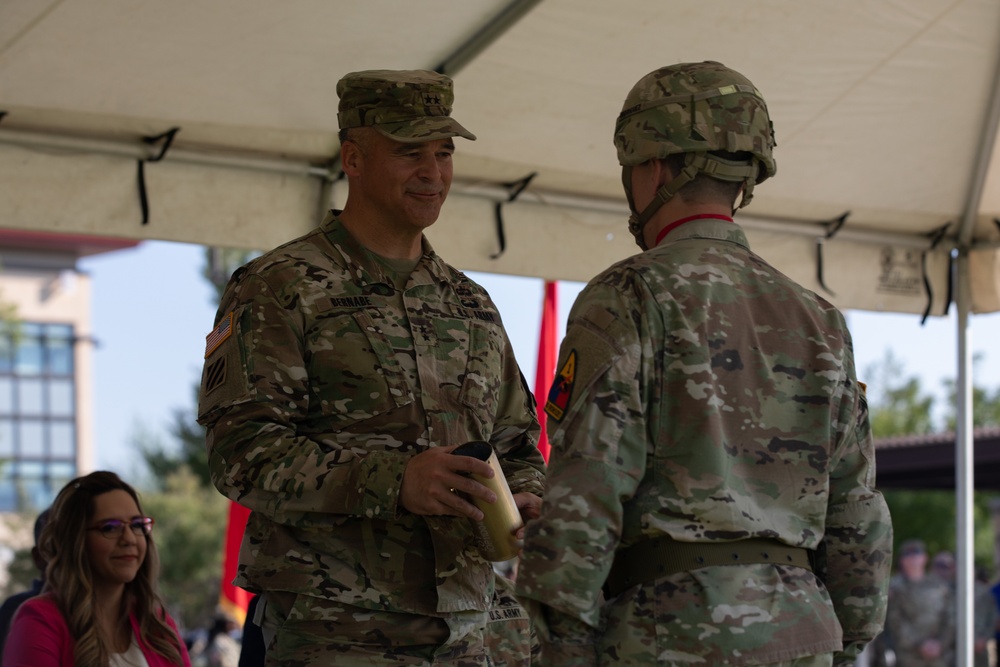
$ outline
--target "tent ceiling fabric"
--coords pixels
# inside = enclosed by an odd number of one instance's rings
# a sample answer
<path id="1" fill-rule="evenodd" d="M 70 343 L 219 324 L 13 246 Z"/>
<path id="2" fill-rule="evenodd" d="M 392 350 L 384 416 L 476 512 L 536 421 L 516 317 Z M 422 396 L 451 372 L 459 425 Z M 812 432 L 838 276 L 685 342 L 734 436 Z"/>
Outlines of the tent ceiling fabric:
<path id="1" fill-rule="evenodd" d="M 993 127 L 989 120 L 1000 53 L 1000 4 L 993 0 L 861 0 L 849 3 L 803 3 L 796 0 L 657 2 L 642 0 L 544 0 L 517 4 L 528 11 L 456 71 L 456 117 L 480 137 L 477 142 L 458 141 L 455 184 L 441 220 L 428 234 L 440 253 L 465 269 L 583 281 L 635 249 L 625 227 L 626 210 L 611 135 L 614 120 L 632 83 L 657 66 L 679 61 L 718 60 L 748 75 L 767 98 L 776 130 L 778 175 L 756 190 L 753 205 L 739 214 L 758 253 L 844 308 L 943 314 L 948 300 L 950 261 L 966 209 L 974 205 L 971 256 L 974 313 L 999 310 L 1000 172 L 994 167 L 976 175 L 977 157 Z M 337 79 L 348 71 L 373 68 L 436 68 L 513 5 L 507 0 L 346 1 L 178 0 L 168 3 L 136 3 L 131 0 L 5 0 L 0 6 L 0 207 L 0 226 L 262 248 L 286 241 L 316 224 L 324 207 L 343 201 L 347 185 L 335 179 Z M 151 216 L 144 226 L 136 186 L 136 159 L 159 152 L 140 139 L 180 128 L 164 159 L 144 166 Z M 524 194 L 501 207 L 507 248 L 497 259 L 496 203 L 508 199 L 508 184 L 537 172 Z M 847 213 L 845 224 L 825 240 L 831 222 Z M 933 248 L 929 236 L 946 224 L 949 229 Z"/>

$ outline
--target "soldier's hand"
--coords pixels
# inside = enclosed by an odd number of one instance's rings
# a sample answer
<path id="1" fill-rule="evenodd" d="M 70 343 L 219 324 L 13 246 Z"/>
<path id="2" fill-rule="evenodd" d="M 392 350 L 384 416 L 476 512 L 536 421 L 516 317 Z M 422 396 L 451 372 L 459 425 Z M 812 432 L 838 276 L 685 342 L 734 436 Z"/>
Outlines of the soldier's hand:
<path id="1" fill-rule="evenodd" d="M 533 493 L 529 492 L 522 492 L 513 495 L 514 502 L 520 512 L 522 518 L 525 523 L 540 516 L 542 503 L 542 499 Z M 519 540 L 523 540 L 526 527 L 522 525 L 515 533 L 515 538 Z"/>
<path id="2" fill-rule="evenodd" d="M 455 456 L 450 453 L 459 445 L 444 447 L 434 447 L 412 457 L 405 468 L 400 491 L 400 502 L 406 510 L 419 515 L 435 515 L 464 516 L 480 522 L 484 515 L 464 494 L 470 498 L 479 498 L 489 503 L 496 503 L 496 496 L 492 491 L 469 476 L 473 474 L 488 478 L 493 478 L 493 470 L 487 463 L 470 456 Z"/>

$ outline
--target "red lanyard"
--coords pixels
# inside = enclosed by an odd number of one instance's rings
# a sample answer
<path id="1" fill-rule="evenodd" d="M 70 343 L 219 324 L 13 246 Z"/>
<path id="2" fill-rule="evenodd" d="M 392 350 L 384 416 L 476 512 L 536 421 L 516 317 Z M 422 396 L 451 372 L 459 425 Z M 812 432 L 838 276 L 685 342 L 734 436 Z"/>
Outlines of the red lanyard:
<path id="1" fill-rule="evenodd" d="M 669 232 L 683 224 L 698 219 L 718 219 L 733 223 L 734 221 L 732 217 L 716 214 L 699 214 L 680 219 L 670 223 L 663 228 L 658 234 L 655 240 L 654 247 L 658 245 Z"/>

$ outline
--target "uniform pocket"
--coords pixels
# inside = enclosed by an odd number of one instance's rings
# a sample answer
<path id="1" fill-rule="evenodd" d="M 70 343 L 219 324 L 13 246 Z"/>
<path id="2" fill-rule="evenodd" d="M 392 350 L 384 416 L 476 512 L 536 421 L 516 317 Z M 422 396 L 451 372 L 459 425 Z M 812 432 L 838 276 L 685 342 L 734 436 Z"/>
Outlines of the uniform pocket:
<path id="1" fill-rule="evenodd" d="M 478 321 L 469 321 L 469 342 L 464 374 L 459 399 L 465 405 L 490 420 L 495 411 L 499 395 L 500 379 L 502 375 L 502 337 L 497 326 Z"/>
<path id="2" fill-rule="evenodd" d="M 332 431 L 340 430 L 350 425 L 385 413 L 414 401 L 413 392 L 385 333 L 369 312 L 360 310 L 334 313 L 317 321 L 313 332 L 309 333 L 312 356 L 309 364 L 310 388 L 322 414 L 332 419 Z"/>

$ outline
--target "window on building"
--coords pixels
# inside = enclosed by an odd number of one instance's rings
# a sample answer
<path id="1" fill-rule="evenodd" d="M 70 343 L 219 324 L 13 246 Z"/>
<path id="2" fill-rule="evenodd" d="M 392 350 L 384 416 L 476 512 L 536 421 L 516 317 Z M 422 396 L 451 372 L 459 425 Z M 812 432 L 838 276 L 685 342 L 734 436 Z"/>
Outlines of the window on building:
<path id="1" fill-rule="evenodd" d="M 71 325 L 44 323 L 21 323 L 17 333 L 0 331 L 0 511 L 38 511 L 48 506 L 58 490 L 76 475 L 77 444 L 74 372 L 74 333 Z"/>

